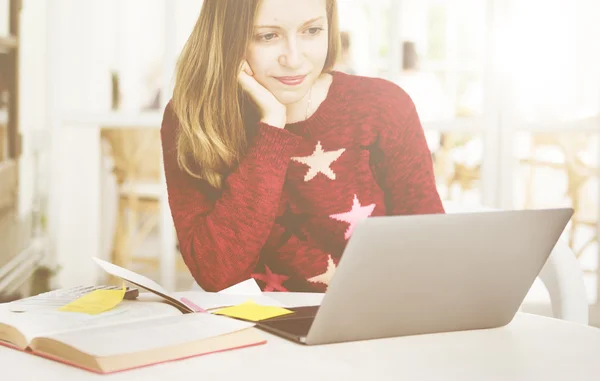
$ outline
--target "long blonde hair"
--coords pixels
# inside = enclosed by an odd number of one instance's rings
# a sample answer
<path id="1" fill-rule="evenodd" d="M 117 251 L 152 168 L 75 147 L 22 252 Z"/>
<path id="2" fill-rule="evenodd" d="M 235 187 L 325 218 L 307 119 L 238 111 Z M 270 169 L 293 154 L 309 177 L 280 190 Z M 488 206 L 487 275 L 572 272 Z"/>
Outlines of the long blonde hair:
<path id="1" fill-rule="evenodd" d="M 258 113 L 254 105 L 243 92 L 237 81 L 238 72 L 253 34 L 255 16 L 260 5 L 260 0 L 204 0 L 200 15 L 191 34 L 184 47 L 177 64 L 175 85 L 171 105 L 179 124 L 177 143 L 178 161 L 180 168 L 193 177 L 205 180 L 214 188 L 222 189 L 224 175 L 233 168 L 245 154 L 247 146 L 247 124 L 258 122 Z M 325 0 L 329 27 L 329 51 L 323 70 L 327 72 L 332 70 L 338 56 L 340 42 L 336 0 Z"/>

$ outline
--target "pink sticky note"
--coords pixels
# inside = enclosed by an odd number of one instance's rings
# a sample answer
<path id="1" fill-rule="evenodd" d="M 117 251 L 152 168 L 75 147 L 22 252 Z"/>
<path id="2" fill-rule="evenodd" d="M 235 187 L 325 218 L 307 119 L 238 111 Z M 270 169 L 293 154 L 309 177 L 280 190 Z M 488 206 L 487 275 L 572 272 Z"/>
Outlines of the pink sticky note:
<path id="1" fill-rule="evenodd" d="M 204 309 L 198 306 L 194 303 L 188 299 L 182 296 L 181 301 L 190 307 L 196 311 L 194 312 L 206 312 Z"/>

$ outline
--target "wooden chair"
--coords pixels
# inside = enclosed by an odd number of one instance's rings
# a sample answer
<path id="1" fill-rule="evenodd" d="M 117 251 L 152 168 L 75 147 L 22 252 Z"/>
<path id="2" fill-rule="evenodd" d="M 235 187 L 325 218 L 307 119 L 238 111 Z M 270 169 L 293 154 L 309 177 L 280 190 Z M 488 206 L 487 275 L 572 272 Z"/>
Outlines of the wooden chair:
<path id="1" fill-rule="evenodd" d="M 585 212 L 590 209 L 584 205 L 587 201 L 582 195 L 582 191 L 587 182 L 597 175 L 597 168 L 591 166 L 582 160 L 579 153 L 586 150 L 587 145 L 591 138 L 590 133 L 534 133 L 531 140 L 530 149 L 531 157 L 521 159 L 521 163 L 529 165 L 529 172 L 526 181 L 526 189 L 525 208 L 530 208 L 534 206 L 533 199 L 534 190 L 533 185 L 535 173 L 538 168 L 544 167 L 564 171 L 567 179 L 566 195 L 570 200 L 574 210 L 568 242 L 573 251 L 578 259 L 590 245 L 598 241 L 598 235 L 596 229 L 598 216 L 585 216 Z M 553 147 L 562 153 L 563 160 L 555 162 L 536 158 L 536 152 L 543 147 Z M 591 227 L 596 232 L 579 249 L 575 248 L 575 237 L 577 230 L 583 227 Z"/>
<path id="2" fill-rule="evenodd" d="M 157 266 L 159 258 L 137 258 L 134 253 L 157 225 L 159 221 L 160 199 L 162 188 L 160 177 L 161 164 L 160 155 L 160 133 L 159 129 L 141 128 L 102 128 L 101 137 L 109 143 L 110 151 L 105 153 L 112 157 L 114 164 L 114 173 L 117 180 L 119 195 L 119 208 L 113 246 L 112 261 L 119 266 L 128 267 L 134 262 L 145 262 L 153 266 Z"/>
<path id="3" fill-rule="evenodd" d="M 110 155 L 114 164 L 113 171 L 117 180 L 118 192 L 118 213 L 113 243 L 112 258 L 113 263 L 126 268 L 131 268 L 135 265 L 141 265 L 143 269 L 135 269 L 141 273 L 158 272 L 160 263 L 160 255 L 138 255 L 142 245 L 151 235 L 154 231 L 159 230 L 159 235 L 167 233 L 161 231 L 161 197 L 165 191 L 162 176 L 162 155 L 160 135 L 160 130 L 146 127 L 130 128 L 113 127 L 101 129 L 101 137 L 109 148 L 105 155 Z M 188 270 L 180 255 L 176 258 L 176 271 L 187 272 Z M 113 278 L 109 282 L 117 281 Z"/>
<path id="4" fill-rule="evenodd" d="M 477 182 L 480 178 L 480 165 L 468 165 L 454 160 L 453 155 L 453 151 L 463 146 L 473 139 L 473 137 L 465 134 L 443 132 L 441 136 L 439 149 L 434 153 L 434 169 L 436 177 L 439 183 L 443 184 L 447 190 L 446 200 L 452 200 L 452 187 L 457 184 L 461 192 L 461 200 L 464 193 L 475 188 Z"/>

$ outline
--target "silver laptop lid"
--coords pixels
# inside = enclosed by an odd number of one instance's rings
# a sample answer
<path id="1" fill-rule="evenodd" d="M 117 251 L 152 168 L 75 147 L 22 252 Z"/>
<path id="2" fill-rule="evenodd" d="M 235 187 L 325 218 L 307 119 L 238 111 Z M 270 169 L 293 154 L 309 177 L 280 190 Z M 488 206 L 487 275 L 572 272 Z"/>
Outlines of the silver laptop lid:
<path id="1" fill-rule="evenodd" d="M 307 345 L 418 334 L 498 327 L 510 322 L 520 306 L 572 215 L 573 209 L 560 209 L 505 211 L 428 215 L 371 217 L 358 224 L 348 244 L 306 340 Z"/>

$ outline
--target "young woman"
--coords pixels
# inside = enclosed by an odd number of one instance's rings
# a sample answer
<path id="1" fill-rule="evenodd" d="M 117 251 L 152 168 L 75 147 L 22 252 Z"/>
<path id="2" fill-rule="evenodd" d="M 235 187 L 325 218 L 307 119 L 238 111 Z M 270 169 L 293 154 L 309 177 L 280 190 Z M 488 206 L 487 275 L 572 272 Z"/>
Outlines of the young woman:
<path id="1" fill-rule="evenodd" d="M 444 212 L 435 184 L 430 153 L 413 102 L 403 90 L 386 80 L 349 75 L 332 71 L 339 49 L 336 0 L 205 0 L 198 21 L 180 57 L 173 97 L 165 111 L 162 132 L 164 162 L 170 205 L 183 257 L 197 283 L 206 291 L 216 291 L 253 277 L 265 291 L 325 291 L 358 220 L 372 216 L 438 213 Z"/>

